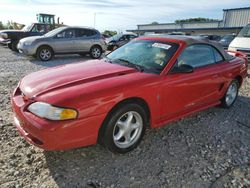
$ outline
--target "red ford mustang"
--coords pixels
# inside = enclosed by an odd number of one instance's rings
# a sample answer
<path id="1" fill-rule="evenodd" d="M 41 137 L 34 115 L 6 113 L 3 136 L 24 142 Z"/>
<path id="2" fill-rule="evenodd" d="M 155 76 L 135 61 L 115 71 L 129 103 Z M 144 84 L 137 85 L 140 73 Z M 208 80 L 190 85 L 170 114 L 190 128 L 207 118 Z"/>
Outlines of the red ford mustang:
<path id="1" fill-rule="evenodd" d="M 98 141 L 114 152 L 123 153 L 130 151 L 138 145 L 142 138 L 147 127 L 155 128 L 190 114 L 213 106 L 220 105 L 226 108 L 231 107 L 237 98 L 238 90 L 247 74 L 247 61 L 244 54 L 236 52 L 227 53 L 215 43 L 196 38 L 180 36 L 162 36 L 143 37 L 138 38 L 111 53 L 101 60 L 95 60 L 56 67 L 33 73 L 23 78 L 11 96 L 14 115 L 15 125 L 22 136 L 30 143 L 46 150 L 59 150 L 80 147 L 94 144 Z"/>

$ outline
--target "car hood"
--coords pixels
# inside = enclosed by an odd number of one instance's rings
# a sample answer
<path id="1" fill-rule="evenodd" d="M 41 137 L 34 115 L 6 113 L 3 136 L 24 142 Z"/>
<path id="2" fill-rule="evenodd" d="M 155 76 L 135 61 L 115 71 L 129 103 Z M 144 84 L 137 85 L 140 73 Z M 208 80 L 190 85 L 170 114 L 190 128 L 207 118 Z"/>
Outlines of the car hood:
<path id="1" fill-rule="evenodd" d="M 21 44 L 23 42 L 32 42 L 38 39 L 43 39 L 46 37 L 42 36 L 29 36 L 31 37 L 26 37 L 20 40 Z"/>
<path id="2" fill-rule="evenodd" d="M 235 48 L 243 48 L 250 49 L 250 38 L 248 37 L 237 37 L 230 43 L 230 47 Z"/>
<path id="3" fill-rule="evenodd" d="M 103 60 L 91 60 L 89 61 L 76 63 L 72 64 L 64 65 L 52 68 L 47 69 L 30 74 L 22 79 L 20 83 L 20 89 L 25 96 L 29 98 L 33 98 L 35 97 L 55 90 L 73 86 L 80 84 L 88 83 L 99 80 L 106 79 L 132 73 L 139 72 L 135 69 L 115 64 L 108 63 Z"/>
<path id="4" fill-rule="evenodd" d="M 1 30 L 0 33 L 24 33 L 24 31 L 20 30 Z"/>

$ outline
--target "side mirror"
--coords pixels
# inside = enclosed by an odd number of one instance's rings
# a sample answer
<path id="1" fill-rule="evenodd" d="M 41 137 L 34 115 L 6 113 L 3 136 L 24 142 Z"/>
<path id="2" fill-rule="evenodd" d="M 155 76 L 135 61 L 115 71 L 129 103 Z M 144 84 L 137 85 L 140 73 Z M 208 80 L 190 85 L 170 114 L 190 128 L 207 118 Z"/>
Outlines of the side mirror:
<path id="1" fill-rule="evenodd" d="M 183 64 L 178 67 L 176 67 L 170 72 L 175 73 L 192 73 L 193 71 L 193 67 L 191 65 Z"/>

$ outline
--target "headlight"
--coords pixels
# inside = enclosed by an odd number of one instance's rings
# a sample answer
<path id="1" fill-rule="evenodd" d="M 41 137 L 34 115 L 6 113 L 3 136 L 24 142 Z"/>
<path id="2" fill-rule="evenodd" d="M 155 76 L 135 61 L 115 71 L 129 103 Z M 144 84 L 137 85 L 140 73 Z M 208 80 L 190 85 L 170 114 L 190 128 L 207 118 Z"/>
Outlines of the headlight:
<path id="1" fill-rule="evenodd" d="M 34 114 L 38 116 L 38 117 L 45 118 L 51 120 L 64 120 L 75 119 L 77 116 L 77 111 L 73 109 L 64 108 L 56 107 L 46 103 L 42 102 L 34 102 L 36 103 L 32 103 L 28 108 L 29 111 Z"/>
<path id="2" fill-rule="evenodd" d="M 4 39 L 8 39 L 8 34 L 6 33 L 2 33 L 1 32 L 0 37 Z"/>

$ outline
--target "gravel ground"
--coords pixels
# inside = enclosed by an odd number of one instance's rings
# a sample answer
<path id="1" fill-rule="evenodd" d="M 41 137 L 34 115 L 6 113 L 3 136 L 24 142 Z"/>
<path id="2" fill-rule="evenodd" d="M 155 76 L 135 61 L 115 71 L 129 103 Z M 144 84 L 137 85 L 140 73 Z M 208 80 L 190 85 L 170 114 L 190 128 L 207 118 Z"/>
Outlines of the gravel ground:
<path id="1" fill-rule="evenodd" d="M 99 145 L 67 151 L 47 152 L 30 145 L 19 136 L 12 123 L 12 113 L 10 105 L 10 95 L 20 78 L 31 72 L 53 66 L 75 62 L 90 59 L 87 57 L 83 58 L 79 56 L 60 56 L 50 62 L 46 63 L 24 57 L 16 53 L 10 52 L 7 48 L 0 46 L 0 153 L 0 187 L 106 187 L 195 187 L 199 188 L 206 187 L 250 187 L 250 79 L 246 80 L 240 91 L 240 95 L 233 108 L 227 110 L 216 107 L 196 114 L 158 129 L 148 130 L 140 146 L 132 152 L 124 155 L 112 154 Z"/>

